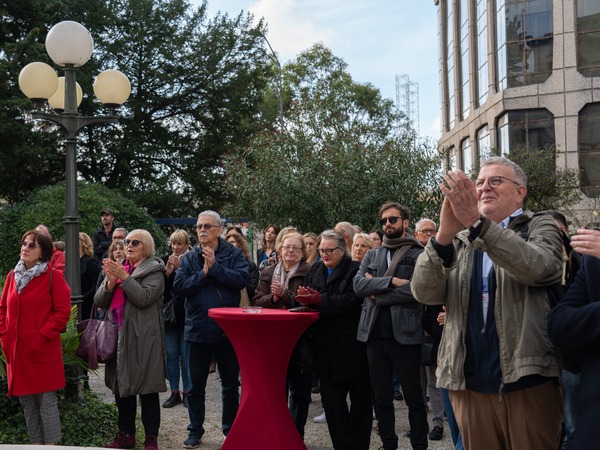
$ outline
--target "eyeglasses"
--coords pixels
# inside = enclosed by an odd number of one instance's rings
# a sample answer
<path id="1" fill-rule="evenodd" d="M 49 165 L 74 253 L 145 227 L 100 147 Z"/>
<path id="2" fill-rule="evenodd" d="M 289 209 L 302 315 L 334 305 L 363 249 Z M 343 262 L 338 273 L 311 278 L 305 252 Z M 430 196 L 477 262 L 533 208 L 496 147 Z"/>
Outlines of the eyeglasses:
<path id="1" fill-rule="evenodd" d="M 195 227 L 199 230 L 201 230 L 205 229 L 205 230 L 209 231 L 213 228 L 217 228 L 220 226 L 207 223 L 208 224 L 199 224 Z"/>
<path id="2" fill-rule="evenodd" d="M 284 245 L 286 246 L 282 246 L 282 250 L 285 251 L 290 251 L 297 252 L 301 250 L 302 248 L 302 247 L 291 245 Z"/>
<path id="3" fill-rule="evenodd" d="M 125 239 L 123 242 L 126 247 L 130 245 L 131 244 L 133 248 L 140 246 L 138 245 L 142 244 L 142 241 L 134 239 L 133 240 Z"/>
<path id="4" fill-rule="evenodd" d="M 33 250 L 37 248 L 37 244 L 34 242 L 29 242 L 28 244 L 25 240 L 21 241 L 21 248 L 25 247 L 29 249 Z"/>
<path id="5" fill-rule="evenodd" d="M 398 216 L 390 216 L 392 217 L 383 218 L 379 221 L 381 226 L 384 226 L 389 221 L 390 224 L 395 224 L 399 221 L 397 220 L 403 220 L 403 218 Z"/>
<path id="6" fill-rule="evenodd" d="M 425 234 L 435 234 L 436 232 L 436 230 L 434 229 L 424 229 L 420 230 L 415 230 L 418 232 Z"/>
<path id="7" fill-rule="evenodd" d="M 521 183 L 518 182 L 506 177 L 502 176 L 493 176 L 487 178 L 487 182 L 491 189 L 495 189 L 499 187 L 503 182 L 505 180 L 509 181 L 517 185 L 517 186 L 521 186 Z M 476 190 L 480 191 L 483 189 L 486 179 L 478 179 L 475 183 Z"/>
<path id="8" fill-rule="evenodd" d="M 329 256 L 331 256 L 335 250 L 339 249 L 337 246 L 336 248 L 330 249 L 326 249 L 318 248 L 318 252 L 322 255 Z"/>

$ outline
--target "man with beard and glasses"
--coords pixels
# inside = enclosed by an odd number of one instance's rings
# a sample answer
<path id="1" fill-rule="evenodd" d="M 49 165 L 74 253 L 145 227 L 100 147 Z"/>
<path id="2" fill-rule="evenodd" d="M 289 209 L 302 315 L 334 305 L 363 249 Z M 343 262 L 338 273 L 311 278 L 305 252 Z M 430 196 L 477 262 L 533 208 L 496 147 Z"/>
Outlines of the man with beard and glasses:
<path id="1" fill-rule="evenodd" d="M 384 235 L 382 247 L 368 251 L 353 282 L 355 294 L 365 298 L 356 339 L 367 343 L 367 352 L 378 427 L 384 450 L 398 449 L 398 437 L 395 430 L 394 395 L 392 377 L 393 369 L 398 376 L 409 411 L 410 438 L 412 449 L 426 449 L 428 445 L 427 435 L 428 431 L 427 413 L 420 380 L 421 348 L 424 338 L 422 326 L 423 308 L 414 298 L 409 287 L 416 260 L 423 250 L 422 245 L 412 236 L 406 234 L 409 220 L 409 210 L 399 203 L 386 203 L 381 208 L 379 214 Z"/>

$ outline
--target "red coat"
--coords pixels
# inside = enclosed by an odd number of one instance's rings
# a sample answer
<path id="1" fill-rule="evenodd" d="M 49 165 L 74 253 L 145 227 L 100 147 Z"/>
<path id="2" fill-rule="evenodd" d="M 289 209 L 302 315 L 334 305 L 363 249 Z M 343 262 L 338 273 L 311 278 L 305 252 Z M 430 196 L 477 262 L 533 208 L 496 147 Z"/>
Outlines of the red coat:
<path id="1" fill-rule="evenodd" d="M 64 329 L 70 315 L 70 289 L 66 282 L 62 271 L 54 269 L 52 277 L 52 293 L 49 285 L 51 266 L 45 272 L 33 278 L 20 294 L 17 293 L 13 270 L 8 274 L 0 301 L 0 339 L 7 363 L 8 389 L 8 396 L 19 396 L 59 390 L 65 386 L 65 381 L 60 334 Z"/>

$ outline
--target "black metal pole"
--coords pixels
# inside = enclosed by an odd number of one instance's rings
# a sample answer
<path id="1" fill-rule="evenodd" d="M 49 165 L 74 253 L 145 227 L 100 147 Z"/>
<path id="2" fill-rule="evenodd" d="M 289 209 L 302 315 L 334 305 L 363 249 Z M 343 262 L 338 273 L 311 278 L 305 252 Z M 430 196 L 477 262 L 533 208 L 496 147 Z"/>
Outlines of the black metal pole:
<path id="1" fill-rule="evenodd" d="M 79 115 L 77 108 L 76 71 L 72 66 L 66 66 L 65 71 L 65 97 L 64 110 L 63 114 L 33 112 L 32 117 L 36 119 L 41 119 L 51 121 L 58 124 L 63 128 L 65 139 L 65 150 L 66 154 L 65 169 L 66 186 L 64 223 L 65 227 L 65 257 L 66 261 L 65 278 L 71 290 L 71 303 L 77 306 L 78 311 L 77 316 L 81 321 L 81 305 L 82 301 L 80 277 L 79 238 L 80 219 L 78 203 L 77 167 L 76 158 L 77 134 L 80 129 L 88 125 L 119 122 L 116 116 L 108 116 L 88 117 Z"/>

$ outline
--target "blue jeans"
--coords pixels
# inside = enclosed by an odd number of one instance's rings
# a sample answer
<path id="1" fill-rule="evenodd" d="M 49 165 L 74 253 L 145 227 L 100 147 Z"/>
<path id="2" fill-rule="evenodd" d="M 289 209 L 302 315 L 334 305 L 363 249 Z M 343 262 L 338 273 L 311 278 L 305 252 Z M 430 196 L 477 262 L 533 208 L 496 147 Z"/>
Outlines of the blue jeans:
<path id="1" fill-rule="evenodd" d="M 464 450 L 464 446 L 462 441 L 462 437 L 460 433 L 449 396 L 448 389 L 440 388 L 442 399 L 444 406 L 444 410 L 446 414 L 446 418 L 450 429 L 451 435 L 455 450 Z"/>
<path id="2" fill-rule="evenodd" d="M 183 392 L 186 393 L 191 389 L 191 385 L 188 361 L 189 345 L 184 339 L 184 329 L 166 329 L 165 332 L 166 371 L 171 391 L 179 391 L 180 372 L 183 385 Z"/>
<path id="3" fill-rule="evenodd" d="M 564 430 L 566 441 L 566 449 L 568 450 L 572 448 L 575 430 L 576 430 L 576 407 L 578 399 L 580 386 L 581 374 L 574 374 L 566 370 L 562 370 L 561 378 L 563 391 L 563 409 L 564 419 L 563 417 Z"/>
<path id="4" fill-rule="evenodd" d="M 203 425 L 205 418 L 205 394 L 210 365 L 214 354 L 218 367 L 222 390 L 222 432 L 226 437 L 236 417 L 239 405 L 239 364 L 234 350 L 230 342 L 207 344 L 188 342 L 189 348 L 189 368 L 192 386 L 188 394 L 188 411 L 190 419 L 190 423 L 188 427 L 189 437 L 201 438 L 205 431 Z"/>

